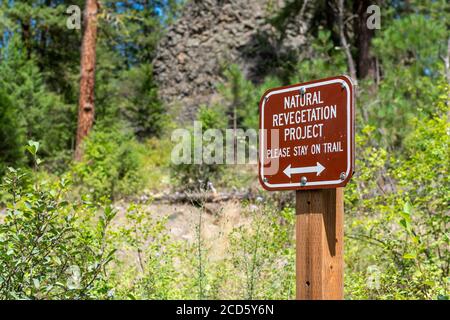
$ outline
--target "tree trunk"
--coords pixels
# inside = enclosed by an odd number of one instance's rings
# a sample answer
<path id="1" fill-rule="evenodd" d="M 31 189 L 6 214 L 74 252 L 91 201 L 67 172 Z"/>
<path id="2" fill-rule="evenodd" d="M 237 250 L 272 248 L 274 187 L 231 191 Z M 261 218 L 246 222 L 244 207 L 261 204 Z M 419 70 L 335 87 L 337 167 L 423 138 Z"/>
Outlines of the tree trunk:
<path id="1" fill-rule="evenodd" d="M 331 33 L 331 37 L 330 37 L 332 41 L 334 46 L 337 46 L 342 45 L 341 44 L 339 32 L 339 29 L 337 33 L 335 29 L 336 21 L 336 16 L 335 3 L 332 1 L 325 1 L 325 15 L 326 27 Z"/>
<path id="2" fill-rule="evenodd" d="M 351 77 L 355 84 L 357 84 L 357 76 L 356 71 L 355 62 L 352 55 L 350 45 L 347 40 L 345 29 L 345 11 L 344 0 L 337 0 L 337 21 L 339 29 L 339 33 L 341 44 L 347 59 L 347 63 L 349 72 Z"/>
<path id="3" fill-rule="evenodd" d="M 370 51 L 371 41 L 374 36 L 375 32 L 367 27 L 367 22 L 368 16 L 367 9 L 373 1 L 367 0 L 363 0 L 359 1 L 354 1 L 354 12 L 356 16 L 354 27 L 355 32 L 356 36 L 357 56 L 357 72 L 358 78 L 362 79 L 368 76 L 375 78 L 376 70 L 374 58 L 371 56 Z"/>
<path id="4" fill-rule="evenodd" d="M 80 65 L 81 73 L 80 84 L 78 122 L 77 129 L 75 153 L 75 160 L 80 161 L 83 155 L 82 146 L 83 139 L 87 136 L 93 125 L 94 119 L 94 97 L 95 75 L 96 53 L 97 21 L 97 15 L 99 7 L 97 0 L 86 0 L 84 15 L 84 31 L 81 52 L 81 61 Z"/>

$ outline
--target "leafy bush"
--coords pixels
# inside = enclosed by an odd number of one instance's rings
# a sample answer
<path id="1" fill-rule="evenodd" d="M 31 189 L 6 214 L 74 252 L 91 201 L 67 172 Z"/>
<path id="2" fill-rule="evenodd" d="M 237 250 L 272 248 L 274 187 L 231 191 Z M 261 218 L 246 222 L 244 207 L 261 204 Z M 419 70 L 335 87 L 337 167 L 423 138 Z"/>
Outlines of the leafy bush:
<path id="1" fill-rule="evenodd" d="M 13 108 L 13 104 L 3 91 L 0 90 L 0 175 L 1 177 L 8 165 L 16 165 L 23 159 L 22 146 L 23 133 L 18 124 L 18 120 Z"/>
<path id="2" fill-rule="evenodd" d="M 158 89 L 153 79 L 153 70 L 152 65 L 145 64 L 137 68 L 133 68 L 123 74 L 123 80 L 120 87 L 121 93 L 124 99 L 121 109 L 122 114 L 132 127 L 137 137 L 141 138 L 155 136 L 160 137 L 167 125 L 168 119 L 164 106 L 158 95 Z"/>
<path id="3" fill-rule="evenodd" d="M 331 31 L 320 28 L 317 37 L 312 40 L 312 53 L 304 58 L 299 60 L 296 65 L 292 67 L 290 79 L 290 83 L 296 83 L 309 81 L 312 79 L 319 79 L 347 73 L 347 67 L 344 53 L 340 49 L 335 47 L 331 39 Z"/>
<path id="4" fill-rule="evenodd" d="M 132 204 L 127 209 L 125 217 L 125 223 L 116 229 L 110 245 L 121 248 L 122 254 L 115 260 L 115 266 L 111 271 L 111 281 L 115 289 L 115 297 L 133 299 L 172 299 L 181 298 L 178 280 L 179 275 L 176 265 L 176 257 L 180 255 L 179 246 L 176 242 L 170 241 L 170 236 L 166 226 L 167 218 L 155 218 L 152 213 L 148 212 L 139 205 Z"/>
<path id="5" fill-rule="evenodd" d="M 250 225 L 236 226 L 230 235 L 230 256 L 232 268 L 233 279 L 238 290 L 234 294 L 243 299 L 293 299 L 295 294 L 295 243 L 294 230 L 295 214 L 293 209 L 287 208 L 281 211 L 271 205 L 250 205 L 245 215 L 252 217 Z M 279 271 L 273 273 L 274 269 Z"/>
<path id="6" fill-rule="evenodd" d="M 172 143 L 166 136 L 161 138 L 151 138 L 146 140 L 143 145 L 145 152 L 143 156 L 142 165 L 139 172 L 144 172 L 146 187 L 150 190 L 158 190 L 170 188 L 170 157 L 172 149 Z"/>
<path id="7" fill-rule="evenodd" d="M 96 222 L 93 218 L 99 208 L 96 204 L 85 201 L 70 204 L 65 199 L 70 182 L 64 178 L 55 183 L 47 183 L 43 181 L 33 181 L 31 173 L 18 169 L 9 168 L 1 188 L 6 190 L 11 196 L 6 205 L 5 215 L 1 217 L 0 232 L 0 299 L 73 299 L 106 297 L 108 289 L 103 271 L 108 262 L 112 259 L 114 251 L 106 252 L 105 237 L 108 226 L 115 214 L 111 206 L 106 204 Z M 31 142 L 27 149 L 35 156 L 40 144 Z M 37 166 L 39 161 L 35 158 Z"/>
<path id="8" fill-rule="evenodd" d="M 217 236 L 226 241 L 224 256 L 218 258 L 212 250 L 212 245 L 203 239 L 206 228 L 204 221 L 207 214 L 206 205 L 201 202 L 198 214 L 198 221 L 195 225 L 195 238 L 193 242 L 189 243 L 185 255 L 181 260 L 182 264 L 180 270 L 184 273 L 182 282 L 184 286 L 183 298 L 192 299 L 292 299 L 295 294 L 295 267 L 294 224 L 295 215 L 292 209 L 278 210 L 271 204 L 265 204 L 259 203 L 244 205 L 242 214 L 239 219 L 240 222 L 231 229 L 220 232 Z M 213 212 L 217 216 L 222 215 L 222 212 Z M 274 269 L 279 271 L 274 273 Z"/>
<path id="9" fill-rule="evenodd" d="M 209 182 L 217 181 L 223 171 L 223 165 L 219 164 L 205 164 L 202 160 L 202 164 L 194 164 L 194 134 L 192 129 L 190 132 L 191 153 L 190 155 L 191 163 L 184 164 L 172 164 L 171 168 L 172 172 L 172 177 L 177 184 L 182 188 L 188 190 L 207 190 Z M 223 129 L 226 128 L 226 117 L 220 107 L 210 108 L 206 106 L 202 106 L 199 110 L 197 115 L 197 119 L 202 125 L 203 132 L 209 129 L 216 129 L 221 130 L 223 135 Z M 214 141 L 218 143 L 222 142 L 222 147 L 224 140 L 222 141 Z M 203 157 L 205 151 L 204 149 L 201 155 Z M 196 139 L 203 139 L 203 137 L 199 137 Z"/>
<path id="10" fill-rule="evenodd" d="M 380 141 L 385 148 L 401 150 L 403 139 L 414 129 L 412 125 L 414 117 L 420 114 L 427 116 L 433 116 L 435 103 L 438 99 L 441 91 L 439 87 L 443 66 L 440 56 L 441 49 L 447 45 L 448 32 L 444 20 L 435 20 L 431 24 L 429 18 L 421 14 L 414 14 L 398 19 L 394 19 L 392 23 L 381 31 L 379 35 L 373 39 L 373 51 L 383 66 L 381 80 L 375 93 L 366 86 L 362 87 L 361 92 L 363 92 L 360 102 L 363 107 L 360 112 L 364 115 L 364 122 L 379 128 L 374 134 L 374 138 Z"/>
<path id="11" fill-rule="evenodd" d="M 281 82 L 277 79 L 273 77 L 269 77 L 261 84 L 257 86 L 245 78 L 245 76 L 238 66 L 233 64 L 228 67 L 224 70 L 225 81 L 218 86 L 219 91 L 225 100 L 224 104 L 226 107 L 229 119 L 233 119 L 234 115 L 234 109 L 236 109 L 237 123 L 238 128 L 249 129 L 259 129 L 259 109 L 258 107 L 260 99 L 263 94 L 267 89 L 280 86 Z M 229 127 L 233 124 L 230 122 Z"/>
<path id="12" fill-rule="evenodd" d="M 66 169 L 71 159 L 71 150 L 74 133 L 76 129 L 76 115 L 74 106 L 64 102 L 61 97 L 49 90 L 47 85 L 34 57 L 28 57 L 17 36 L 13 36 L 1 53 L 6 57 L 0 64 L 0 86 L 9 99 L 14 102 L 13 107 L 16 119 L 12 122 L 20 133 L 10 137 L 11 141 L 18 138 L 22 135 L 42 143 L 41 156 L 46 159 L 45 166 L 53 171 L 61 172 Z"/>
<path id="13" fill-rule="evenodd" d="M 405 142 L 406 154 L 402 157 L 391 155 L 384 149 L 367 146 L 373 128 L 367 127 L 364 131 L 364 135 L 358 137 L 361 153 L 357 166 L 360 170 L 350 187 L 346 189 L 347 212 L 350 217 L 346 232 L 346 258 L 349 277 L 345 287 L 351 298 L 418 299 L 427 299 L 448 298 L 449 281 L 448 276 L 450 258 L 448 248 L 450 241 L 448 235 L 448 200 L 450 196 L 450 184 L 448 170 L 450 166 L 448 152 L 450 143 L 448 134 L 449 126 L 444 116 L 449 108 L 445 106 L 445 94 L 442 100 L 436 106 L 437 114 L 430 119 L 423 119 L 414 121 L 416 128 L 407 138 Z M 376 269 L 376 273 L 370 272 Z"/>
<path id="14" fill-rule="evenodd" d="M 140 190 L 145 181 L 145 177 L 139 169 L 142 167 L 142 162 L 143 146 L 137 143 L 132 135 L 116 127 L 108 128 L 104 128 L 99 124 L 90 134 L 84 143 L 83 149 L 84 153 L 82 161 L 73 165 L 73 171 L 75 175 L 76 181 L 83 189 L 87 189 L 96 199 L 106 196 L 113 198 L 119 195 L 128 195 Z"/>

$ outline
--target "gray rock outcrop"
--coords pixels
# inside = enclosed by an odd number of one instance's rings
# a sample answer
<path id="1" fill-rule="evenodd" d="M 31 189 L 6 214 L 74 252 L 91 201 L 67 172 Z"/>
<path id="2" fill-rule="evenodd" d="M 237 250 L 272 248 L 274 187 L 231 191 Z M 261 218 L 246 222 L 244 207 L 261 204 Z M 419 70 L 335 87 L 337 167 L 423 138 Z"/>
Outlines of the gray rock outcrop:
<path id="1" fill-rule="evenodd" d="M 186 4 L 180 17 L 169 29 L 159 44 L 154 62 L 154 73 L 160 89 L 160 95 L 170 108 L 174 109 L 180 120 L 189 120 L 194 118 L 199 104 L 212 104 L 219 99 L 216 89 L 217 84 L 222 80 L 222 69 L 232 63 L 238 64 L 248 79 L 257 82 L 261 81 L 268 72 L 270 67 L 267 62 L 276 58 L 280 53 L 298 48 L 305 42 L 305 33 L 307 29 L 307 19 L 292 20 L 281 35 L 267 20 L 273 13 L 273 9 L 283 7 L 284 1 L 279 0 L 191 0 Z"/>

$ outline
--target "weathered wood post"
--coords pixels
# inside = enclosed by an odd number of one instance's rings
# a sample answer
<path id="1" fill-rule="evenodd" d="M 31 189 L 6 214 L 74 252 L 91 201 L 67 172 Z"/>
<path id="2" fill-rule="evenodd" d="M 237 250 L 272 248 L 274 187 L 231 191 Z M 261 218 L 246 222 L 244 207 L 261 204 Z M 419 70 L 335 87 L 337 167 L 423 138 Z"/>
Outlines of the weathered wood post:
<path id="1" fill-rule="evenodd" d="M 343 188 L 327 189 L 299 191 L 296 192 L 296 289 L 297 299 L 306 300 L 316 300 L 343 299 Z"/>

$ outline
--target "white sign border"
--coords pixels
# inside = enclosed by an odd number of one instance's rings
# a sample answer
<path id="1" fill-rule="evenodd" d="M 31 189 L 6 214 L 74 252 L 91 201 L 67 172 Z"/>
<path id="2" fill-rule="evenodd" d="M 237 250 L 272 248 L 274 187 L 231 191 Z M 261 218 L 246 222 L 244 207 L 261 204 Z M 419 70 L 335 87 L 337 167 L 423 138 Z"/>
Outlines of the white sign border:
<path id="1" fill-rule="evenodd" d="M 262 183 L 269 188 L 299 187 L 330 185 L 342 183 L 343 180 L 337 179 L 339 180 L 319 181 L 307 182 L 303 185 L 300 181 L 297 183 L 291 183 L 271 184 L 264 180 L 264 144 L 265 146 L 264 137 L 264 109 L 266 102 L 270 96 L 293 91 L 298 91 L 302 88 L 307 89 L 337 83 L 341 84 L 347 90 L 347 162 L 346 177 L 348 177 L 350 173 L 352 161 L 351 154 L 352 143 L 351 130 L 351 92 L 348 83 L 344 80 L 339 78 L 330 80 L 292 87 L 269 92 L 266 96 L 263 97 L 263 102 L 261 108 L 261 119 L 260 142 L 260 162 L 261 166 L 260 171 L 261 179 Z M 351 78 L 347 77 L 346 78 L 351 82 Z"/>

